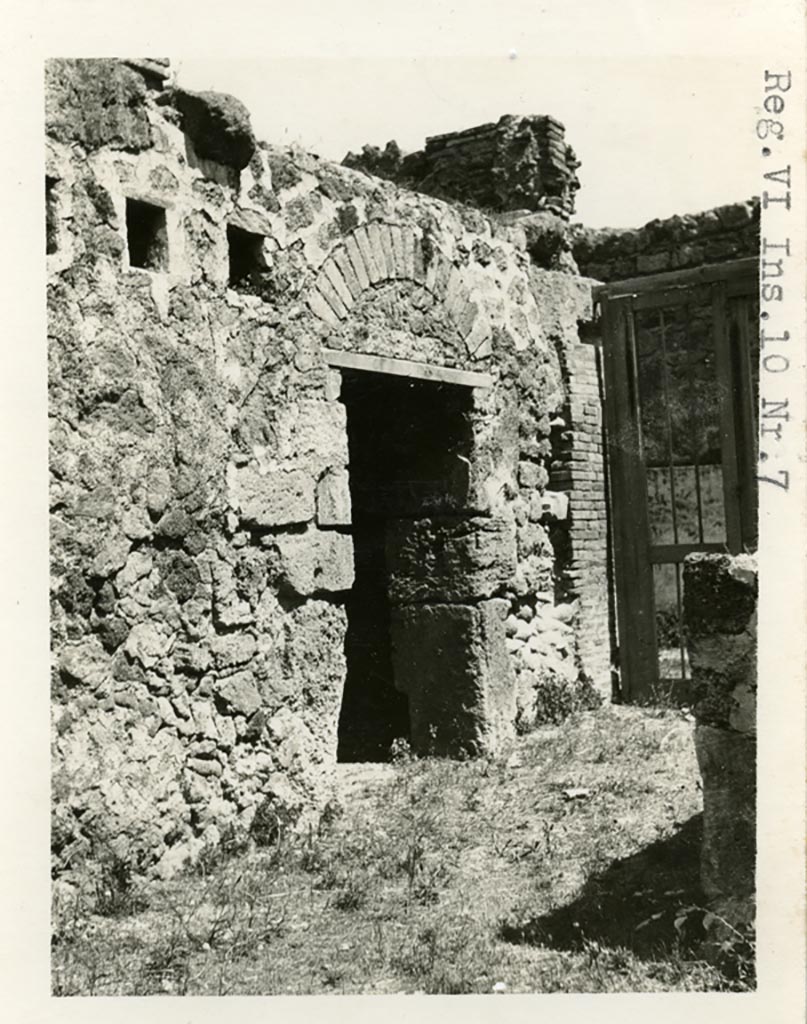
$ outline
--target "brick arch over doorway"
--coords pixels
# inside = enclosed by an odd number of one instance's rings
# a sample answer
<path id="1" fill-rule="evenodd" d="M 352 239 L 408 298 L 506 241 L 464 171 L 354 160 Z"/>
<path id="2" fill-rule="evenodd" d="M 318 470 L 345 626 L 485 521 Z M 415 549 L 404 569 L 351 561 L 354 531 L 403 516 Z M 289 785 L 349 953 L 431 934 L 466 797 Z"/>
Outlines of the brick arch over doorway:
<path id="1" fill-rule="evenodd" d="M 461 270 L 441 253 L 432 249 L 427 236 L 408 226 L 372 221 L 357 229 L 345 238 L 343 243 L 330 253 L 321 267 L 308 299 L 311 311 L 331 326 L 338 327 L 349 315 L 358 301 L 370 288 L 392 281 L 406 281 L 424 288 L 443 306 L 450 321 L 465 344 L 469 356 L 478 360 L 490 354 L 492 326 L 478 295 L 465 284 Z"/>

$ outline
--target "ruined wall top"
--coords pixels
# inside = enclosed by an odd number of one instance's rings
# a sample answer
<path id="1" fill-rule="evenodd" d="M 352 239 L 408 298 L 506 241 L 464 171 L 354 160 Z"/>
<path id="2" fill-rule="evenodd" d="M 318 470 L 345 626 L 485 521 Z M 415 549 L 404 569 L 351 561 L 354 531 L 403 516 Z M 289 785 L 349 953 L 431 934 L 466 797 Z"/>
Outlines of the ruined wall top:
<path id="1" fill-rule="evenodd" d="M 574 213 L 574 196 L 579 187 L 576 171 L 580 165 L 571 147 L 565 143 L 565 127 L 552 117 L 504 115 L 496 122 L 427 138 L 423 150 L 404 155 L 393 140 L 383 150 L 366 144 L 360 154 L 348 153 L 343 164 L 398 182 L 411 189 L 451 201 L 457 201 L 495 213 L 519 211 L 526 213 L 548 211 L 566 220 Z"/>
<path id="2" fill-rule="evenodd" d="M 580 272 L 589 277 L 606 282 L 756 256 L 759 250 L 759 200 L 751 199 L 698 213 L 653 220 L 639 229 L 593 229 L 574 224 L 571 229 L 571 248 Z"/>

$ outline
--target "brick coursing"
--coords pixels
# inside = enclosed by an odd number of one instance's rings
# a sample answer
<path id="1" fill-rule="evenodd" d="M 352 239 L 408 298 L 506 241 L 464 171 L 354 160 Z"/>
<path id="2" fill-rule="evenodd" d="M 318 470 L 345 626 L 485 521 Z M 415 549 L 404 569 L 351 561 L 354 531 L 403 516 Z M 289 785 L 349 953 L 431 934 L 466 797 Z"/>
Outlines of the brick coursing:
<path id="1" fill-rule="evenodd" d="M 552 116 L 521 116 L 505 115 L 496 122 L 427 138 L 423 150 L 404 155 L 395 142 L 388 143 L 384 150 L 366 144 L 360 154 L 350 153 L 344 159 L 345 165 L 394 181 L 408 188 L 454 202 L 458 201 L 491 212 L 519 211 L 526 212 L 548 211 L 566 220 L 574 213 L 574 196 L 579 187 L 577 172 L 580 165 L 571 147 L 566 143 L 564 126 Z"/>
<path id="2" fill-rule="evenodd" d="M 569 495 L 568 546 L 565 559 L 557 572 L 557 582 L 566 600 L 578 600 L 580 621 L 586 624 L 578 636 L 577 654 L 582 668 L 605 697 L 611 697 L 611 643 L 609 629 L 608 542 L 608 515 L 603 444 L 602 413 L 598 351 L 595 347 L 576 343 L 561 352 L 561 364 L 567 397 L 560 419 L 553 431 L 553 457 L 550 468 L 549 487 Z"/>

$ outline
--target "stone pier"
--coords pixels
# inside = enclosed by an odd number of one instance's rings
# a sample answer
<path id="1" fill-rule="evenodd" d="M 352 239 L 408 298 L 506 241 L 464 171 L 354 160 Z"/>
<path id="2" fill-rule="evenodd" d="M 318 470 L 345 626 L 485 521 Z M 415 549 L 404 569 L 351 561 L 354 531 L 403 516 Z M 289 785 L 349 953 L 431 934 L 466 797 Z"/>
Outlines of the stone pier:
<path id="1" fill-rule="evenodd" d="M 700 880 L 716 919 L 709 930 L 709 940 L 719 942 L 753 923 L 755 888 L 757 627 L 757 567 L 754 555 L 697 554 L 688 556 L 684 564 L 684 615 L 693 685 L 697 757 L 702 778 L 704 805 L 704 831 Z"/>

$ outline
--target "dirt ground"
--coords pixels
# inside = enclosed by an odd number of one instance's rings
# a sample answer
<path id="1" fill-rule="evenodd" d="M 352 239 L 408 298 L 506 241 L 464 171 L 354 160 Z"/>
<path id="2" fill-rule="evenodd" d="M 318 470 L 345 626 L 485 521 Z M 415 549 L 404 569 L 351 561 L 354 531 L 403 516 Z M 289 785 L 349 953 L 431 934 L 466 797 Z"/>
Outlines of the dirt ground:
<path id="1" fill-rule="evenodd" d="M 192 875 L 162 883 L 108 876 L 85 891 L 57 894 L 54 915 L 53 994 L 194 994 L 583 992 L 738 989 L 753 985 L 748 958 L 728 972 L 702 962 L 697 955 L 704 901 L 698 886 L 701 799 L 689 717 L 679 711 L 612 707 L 582 714 L 519 739 L 503 757 L 463 762 L 403 757 L 393 764 L 340 764 L 338 785 L 342 814 L 304 835 L 279 835 L 272 846 L 208 858 Z"/>

